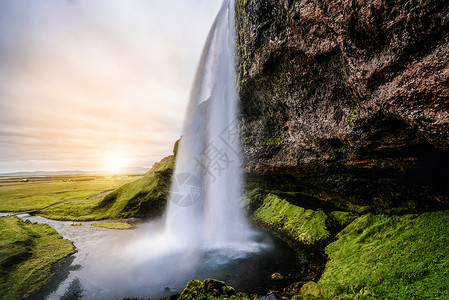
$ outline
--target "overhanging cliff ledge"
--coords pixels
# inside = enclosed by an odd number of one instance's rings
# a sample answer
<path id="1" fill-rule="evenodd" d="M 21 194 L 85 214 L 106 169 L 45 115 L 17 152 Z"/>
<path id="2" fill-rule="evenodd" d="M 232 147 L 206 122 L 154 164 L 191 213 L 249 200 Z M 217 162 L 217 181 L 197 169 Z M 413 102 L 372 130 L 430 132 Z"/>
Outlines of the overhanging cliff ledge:
<path id="1" fill-rule="evenodd" d="M 385 210 L 401 206 L 405 211 L 430 210 L 449 207 L 449 192 L 447 174 L 449 161 L 449 2 L 441 0 L 413 1 L 344 1 L 312 0 L 308 1 L 250 0 L 236 0 L 236 9 L 239 63 L 239 85 L 243 119 L 242 124 L 244 163 L 249 186 L 311 194 L 324 201 L 333 200 L 341 204 L 352 204 Z"/>

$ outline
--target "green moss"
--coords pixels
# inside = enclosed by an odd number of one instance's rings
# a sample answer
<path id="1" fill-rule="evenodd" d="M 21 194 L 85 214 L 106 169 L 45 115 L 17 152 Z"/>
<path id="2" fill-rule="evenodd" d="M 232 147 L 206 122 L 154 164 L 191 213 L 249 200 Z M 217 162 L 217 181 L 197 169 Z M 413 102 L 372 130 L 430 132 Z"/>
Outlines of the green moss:
<path id="1" fill-rule="evenodd" d="M 239 87 L 241 87 L 246 79 L 248 72 L 248 64 L 250 63 L 249 56 L 250 51 L 248 43 L 249 38 L 248 27 L 248 14 L 246 10 L 247 0 L 236 0 L 235 4 L 236 20 L 236 30 L 237 50 L 239 58 L 238 73 Z"/>
<path id="2" fill-rule="evenodd" d="M 206 279 L 202 282 L 198 280 L 193 280 L 189 281 L 185 288 L 182 292 L 179 298 L 180 300 L 189 299 L 219 299 L 228 298 L 236 295 L 235 289 L 227 285 L 222 281 L 211 279 Z"/>
<path id="3" fill-rule="evenodd" d="M 287 138 L 272 138 L 264 142 L 261 142 L 260 145 L 267 146 L 279 145 L 283 143 L 286 139 Z"/>
<path id="4" fill-rule="evenodd" d="M 179 138 L 175 143 L 173 149 L 173 155 L 176 156 L 178 151 L 180 140 Z"/>
<path id="5" fill-rule="evenodd" d="M 271 276 L 271 280 L 281 280 L 285 278 L 281 275 L 283 274 L 277 273 L 273 273 Z"/>
<path id="6" fill-rule="evenodd" d="M 309 194 L 321 199 L 323 201 L 336 207 L 332 210 L 350 211 L 361 213 L 371 212 L 389 214 L 399 214 L 419 212 L 438 209 L 438 204 L 427 200 L 434 195 L 444 201 L 447 191 L 440 187 L 432 185 L 433 181 L 426 177 L 421 176 L 412 168 L 404 172 L 402 168 L 407 168 L 407 163 L 398 158 L 395 163 L 386 164 L 386 160 L 380 157 L 375 160 L 356 160 L 348 158 L 352 150 L 337 150 L 346 148 L 346 145 L 334 147 L 329 146 L 329 149 L 337 149 L 329 155 L 329 159 L 320 159 L 312 162 L 290 167 L 272 168 L 262 173 L 254 172 L 246 174 L 246 182 L 248 190 L 258 187 L 268 190 L 281 190 L 285 193 L 289 192 Z M 423 170 L 432 177 L 431 170 Z"/>
<path id="7" fill-rule="evenodd" d="M 281 144 L 289 139 L 289 135 L 288 128 L 285 128 L 282 132 L 280 136 L 275 137 L 271 137 L 271 138 L 265 141 L 261 141 L 259 144 L 259 145 L 268 146 L 276 146 Z"/>
<path id="8" fill-rule="evenodd" d="M 368 299 L 410 299 L 414 298 L 449 299 L 449 292 L 447 288 L 449 281 L 448 271 L 449 263 L 449 237 L 446 233 L 449 223 L 449 211 L 440 211 L 415 215 L 393 216 L 367 214 L 358 218 L 337 235 L 337 241 L 328 245 L 326 249 L 329 259 L 324 272 L 319 281 L 311 287 L 302 289 L 302 293 L 330 298 L 347 299 L 361 298 Z"/>
<path id="9" fill-rule="evenodd" d="M 273 230 L 288 240 L 293 243 L 299 243 L 309 245 L 322 242 L 329 238 L 330 234 L 326 225 L 328 217 L 322 210 L 305 209 L 294 205 L 279 197 L 273 194 L 268 194 L 262 201 L 260 205 L 251 216 L 254 221 Z M 261 201 L 259 197 L 256 201 Z"/>
<path id="10" fill-rule="evenodd" d="M 347 124 L 352 127 L 352 123 L 356 114 L 357 114 L 357 106 L 356 106 L 351 113 L 352 114 L 348 117 Z"/>
<path id="11" fill-rule="evenodd" d="M 111 229 L 122 230 L 131 229 L 132 227 L 133 226 L 126 222 L 103 222 L 99 223 L 92 223 L 91 226 L 100 227 Z"/>
<path id="12" fill-rule="evenodd" d="M 330 214 L 330 217 L 337 222 L 340 227 L 344 227 L 351 223 L 353 220 L 357 218 L 357 215 L 351 212 L 336 211 L 332 211 Z"/>
<path id="13" fill-rule="evenodd" d="M 52 266 L 75 251 L 72 242 L 64 239 L 52 228 L 48 225 L 44 224 L 31 223 L 30 221 L 24 221 L 14 216 L 0 219 L 0 299 L 23 299 L 38 291 L 42 286 L 49 282 L 53 275 Z"/>
<path id="14" fill-rule="evenodd" d="M 107 219 L 117 219 L 135 217 L 154 217 L 160 215 L 165 208 L 169 190 L 172 172 L 174 167 L 175 160 L 175 156 L 169 156 L 156 163 L 155 163 L 151 170 L 143 177 L 133 182 L 124 185 L 102 198 L 68 203 L 36 213 L 47 218 L 60 220 L 79 221 L 89 221 Z"/>

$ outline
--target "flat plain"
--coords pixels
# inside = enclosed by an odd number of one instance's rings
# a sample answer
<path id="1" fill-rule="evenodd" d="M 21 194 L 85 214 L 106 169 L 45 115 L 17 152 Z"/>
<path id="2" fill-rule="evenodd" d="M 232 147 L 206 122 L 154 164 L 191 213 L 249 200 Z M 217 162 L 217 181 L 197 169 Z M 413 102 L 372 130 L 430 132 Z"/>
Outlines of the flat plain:
<path id="1" fill-rule="evenodd" d="M 68 201 L 82 200 L 107 191 L 111 191 L 129 182 L 134 181 L 142 177 L 144 175 L 130 175 L 126 176 L 118 175 L 111 176 L 91 175 L 73 175 L 69 176 L 58 176 L 18 178 L 0 178 L 0 212 L 10 212 L 35 209 L 42 209 L 55 204 Z"/>

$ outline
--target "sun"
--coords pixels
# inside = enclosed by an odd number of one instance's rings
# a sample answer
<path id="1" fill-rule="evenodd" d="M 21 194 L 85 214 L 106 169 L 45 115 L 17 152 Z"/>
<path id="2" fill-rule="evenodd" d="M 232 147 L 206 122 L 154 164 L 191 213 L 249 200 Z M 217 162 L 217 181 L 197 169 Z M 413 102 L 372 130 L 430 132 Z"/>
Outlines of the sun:
<path id="1" fill-rule="evenodd" d="M 106 170 L 110 172 L 117 172 L 121 170 L 125 165 L 126 164 L 126 160 L 118 155 L 113 155 L 106 160 Z"/>

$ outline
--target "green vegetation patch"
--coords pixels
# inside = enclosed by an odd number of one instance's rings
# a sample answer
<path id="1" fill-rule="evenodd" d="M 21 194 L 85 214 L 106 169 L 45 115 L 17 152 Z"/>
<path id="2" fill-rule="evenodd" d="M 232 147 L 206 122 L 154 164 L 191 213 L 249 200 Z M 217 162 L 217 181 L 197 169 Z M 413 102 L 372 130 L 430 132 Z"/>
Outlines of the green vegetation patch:
<path id="1" fill-rule="evenodd" d="M 351 212 L 336 211 L 332 211 L 330 214 L 330 217 L 335 221 L 336 221 L 341 228 L 345 227 L 350 224 L 353 220 L 357 218 L 357 216 L 355 213 Z"/>
<path id="2" fill-rule="evenodd" d="M 133 228 L 132 227 L 132 225 L 126 222 L 103 222 L 99 223 L 92 223 L 91 226 L 101 227 L 111 229 L 124 230 Z"/>
<path id="3" fill-rule="evenodd" d="M 93 213 L 95 211 L 95 207 L 101 202 L 102 198 L 96 198 L 92 199 L 79 201 L 66 203 L 55 207 L 40 211 L 34 214 L 47 218 L 56 220 L 75 221 L 90 221 L 99 220 L 103 219 L 101 215 L 97 215 Z"/>
<path id="4" fill-rule="evenodd" d="M 291 204 L 287 201 L 273 194 L 267 194 L 262 203 L 254 212 L 251 217 L 256 222 L 271 229 L 285 238 L 296 243 L 310 245 L 324 241 L 330 237 L 330 233 L 327 227 L 328 216 L 321 210 L 317 210 L 307 209 Z"/>
<path id="5" fill-rule="evenodd" d="M 119 219 L 135 217 L 154 217 L 159 215 L 164 211 L 166 204 L 173 170 L 175 161 L 175 156 L 171 155 L 156 163 L 148 173 L 143 177 L 133 182 L 128 183 L 120 187 L 102 198 L 66 203 L 59 206 L 40 211 L 38 215 L 51 219 L 71 221 L 89 221 L 109 219 Z"/>
<path id="6" fill-rule="evenodd" d="M 307 299 L 313 296 L 328 298 L 349 299 L 375 299 L 449 299 L 449 246 L 449 236 L 446 231 L 449 226 L 449 211 L 439 211 L 415 215 L 393 216 L 369 214 L 359 217 L 337 235 L 338 240 L 325 247 L 329 259 L 324 272 L 318 283 L 310 282 L 302 287 L 302 294 L 308 297 L 301 296 L 297 299 Z"/>
<path id="7" fill-rule="evenodd" d="M 212 299 L 216 298 L 221 299 L 230 297 L 236 295 L 236 290 L 232 287 L 228 286 L 222 281 L 211 279 L 206 279 L 202 282 L 198 280 L 193 280 L 189 281 L 185 288 L 182 292 L 179 298 L 180 300 L 191 299 Z"/>
<path id="8" fill-rule="evenodd" d="M 74 247 L 71 241 L 63 239 L 53 228 L 46 224 L 39 224 L 21 220 L 17 217 L 14 216 L 0 219 L 0 299 L 20 299 L 25 298 L 37 291 L 44 285 L 49 282 L 52 275 L 52 266 L 59 261 L 74 252 Z"/>
<path id="9" fill-rule="evenodd" d="M 356 114 L 357 114 L 357 105 L 352 111 L 350 116 L 348 117 L 347 124 L 350 126 L 352 126 L 352 123 Z"/>
<path id="10" fill-rule="evenodd" d="M 56 177 L 34 178 L 29 178 L 27 182 L 18 179 L 14 180 L 0 180 L 0 211 L 4 212 L 25 210 L 32 209 L 41 209 L 56 203 L 77 199 L 81 199 L 86 198 L 101 192 L 114 189 L 126 183 L 133 181 L 143 176 L 72 176 Z"/>

